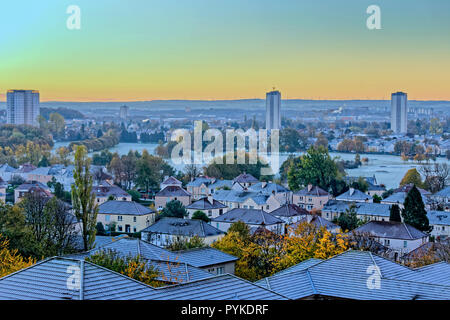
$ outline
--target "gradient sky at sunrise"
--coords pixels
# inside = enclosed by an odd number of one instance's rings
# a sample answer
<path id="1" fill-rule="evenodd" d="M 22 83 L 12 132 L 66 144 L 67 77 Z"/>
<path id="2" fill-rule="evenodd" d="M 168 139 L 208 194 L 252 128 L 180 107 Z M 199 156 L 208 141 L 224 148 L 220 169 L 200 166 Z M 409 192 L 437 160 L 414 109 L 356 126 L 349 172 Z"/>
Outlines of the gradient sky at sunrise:
<path id="1" fill-rule="evenodd" d="M 166 99 L 223 99 L 264 98 L 265 92 L 275 86 L 281 90 L 284 98 L 317 99 L 389 99 L 391 91 L 408 91 L 409 99 L 426 100 L 450 100 L 450 0 L 444 0 L 304 0 L 39 0 L 3 0 L 0 5 L 0 100 L 4 101 L 6 89 L 40 89 L 42 101 L 120 101 Z M 367 30 L 366 25 L 366 7 L 374 3 L 381 7 L 382 30 Z M 81 30 L 66 29 L 67 7 L 74 4 L 81 8 Z"/>

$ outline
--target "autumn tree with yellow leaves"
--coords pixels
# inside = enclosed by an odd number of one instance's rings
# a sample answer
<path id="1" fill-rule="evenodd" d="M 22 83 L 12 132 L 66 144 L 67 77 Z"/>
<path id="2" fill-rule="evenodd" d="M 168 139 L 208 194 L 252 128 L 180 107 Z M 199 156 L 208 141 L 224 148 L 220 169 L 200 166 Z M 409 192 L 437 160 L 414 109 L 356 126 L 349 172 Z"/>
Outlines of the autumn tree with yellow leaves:
<path id="1" fill-rule="evenodd" d="M 19 254 L 17 249 L 9 249 L 9 240 L 0 236 L 0 278 L 9 274 L 28 267 L 32 265 L 36 262 L 33 258 L 24 258 Z"/>
<path id="2" fill-rule="evenodd" d="M 350 241 L 347 235 L 342 234 L 332 235 L 325 227 L 319 228 L 306 222 L 298 224 L 295 229 L 289 228 L 289 232 L 285 235 L 277 235 L 265 229 L 260 229 L 251 236 L 247 226 L 241 222 L 236 222 L 229 230 L 226 236 L 212 244 L 213 247 L 239 258 L 235 267 L 235 275 L 251 281 L 255 281 L 273 274 L 310 258 L 326 259 L 340 253 L 344 252 L 350 248 Z"/>

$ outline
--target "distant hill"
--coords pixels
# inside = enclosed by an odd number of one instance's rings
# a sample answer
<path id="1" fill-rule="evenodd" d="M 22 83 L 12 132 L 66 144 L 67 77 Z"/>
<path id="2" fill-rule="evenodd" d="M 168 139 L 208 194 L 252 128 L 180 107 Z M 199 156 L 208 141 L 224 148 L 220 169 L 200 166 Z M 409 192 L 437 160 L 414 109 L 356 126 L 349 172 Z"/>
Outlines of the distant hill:
<path id="1" fill-rule="evenodd" d="M 76 110 L 68 108 L 60 107 L 55 109 L 53 108 L 49 108 L 41 107 L 40 109 L 40 113 L 44 118 L 48 120 L 51 113 L 57 113 L 64 117 L 64 119 L 70 120 L 75 119 L 84 119 L 85 117 L 82 113 Z"/>

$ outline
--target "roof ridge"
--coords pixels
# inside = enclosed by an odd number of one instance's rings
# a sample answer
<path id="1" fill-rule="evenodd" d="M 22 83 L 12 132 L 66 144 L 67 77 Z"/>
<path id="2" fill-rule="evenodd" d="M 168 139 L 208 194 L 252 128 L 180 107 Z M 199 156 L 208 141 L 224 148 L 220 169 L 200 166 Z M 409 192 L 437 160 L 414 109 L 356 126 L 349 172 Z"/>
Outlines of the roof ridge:
<path id="1" fill-rule="evenodd" d="M 409 230 L 409 229 L 406 224 L 406 223 L 403 222 L 402 224 L 403 224 L 405 229 L 406 229 L 407 232 L 410 237 L 410 239 L 413 239 L 413 237 Z"/>
<path id="2" fill-rule="evenodd" d="M 80 281 L 79 296 L 80 300 L 84 300 L 84 285 L 85 267 L 84 259 L 82 260 L 80 260 Z"/>
<path id="3" fill-rule="evenodd" d="M 306 269 L 306 273 L 311 286 L 314 294 L 317 294 L 318 293 L 314 284 L 309 270 L 308 269 L 307 267 Z"/>

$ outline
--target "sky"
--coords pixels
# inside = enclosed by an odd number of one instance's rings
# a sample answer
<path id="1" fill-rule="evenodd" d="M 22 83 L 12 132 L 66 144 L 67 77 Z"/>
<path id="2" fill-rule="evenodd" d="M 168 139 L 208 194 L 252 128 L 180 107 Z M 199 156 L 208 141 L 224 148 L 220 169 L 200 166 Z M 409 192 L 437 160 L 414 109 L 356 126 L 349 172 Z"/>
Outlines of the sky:
<path id="1" fill-rule="evenodd" d="M 406 91 L 410 100 L 450 100 L 450 1 L 443 0 L 175 0 L 10 0 L 0 3 L 0 101 L 4 101 L 7 89 L 35 89 L 41 92 L 41 101 L 134 101 L 184 99 L 200 100 L 265 98 L 265 93 L 275 87 L 281 91 L 283 99 L 390 99 L 391 92 Z M 366 25 L 368 5 L 379 5 L 381 12 L 381 30 L 369 30 Z M 65 24 L 70 15 L 66 13 L 68 5 L 78 5 L 81 11 L 81 29 L 69 30 Z"/>

